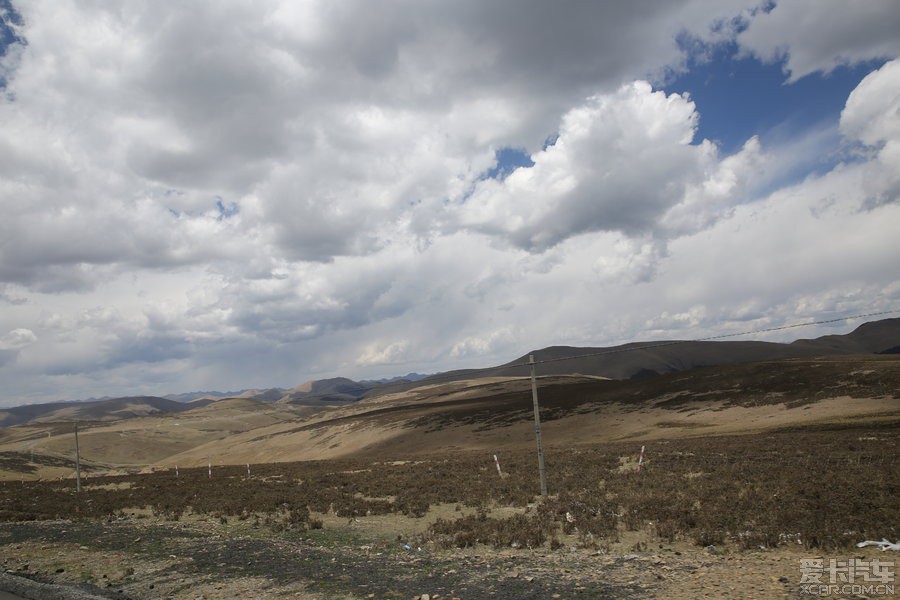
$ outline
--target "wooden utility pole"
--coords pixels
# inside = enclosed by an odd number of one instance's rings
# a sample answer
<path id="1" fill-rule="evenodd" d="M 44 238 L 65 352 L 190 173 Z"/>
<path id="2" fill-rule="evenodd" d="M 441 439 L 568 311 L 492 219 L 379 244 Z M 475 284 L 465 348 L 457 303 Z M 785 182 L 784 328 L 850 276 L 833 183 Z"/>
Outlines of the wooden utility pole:
<path id="1" fill-rule="evenodd" d="M 77 422 L 75 422 L 74 425 L 75 451 L 76 449 L 76 492 L 80 493 L 81 489 L 80 460 L 80 453 L 78 435 L 78 429 Z"/>
<path id="2" fill-rule="evenodd" d="M 535 431 L 538 459 L 541 493 L 542 497 L 546 498 L 548 494 L 545 476 L 544 455 L 542 443 L 541 432 L 538 397 L 536 381 L 535 363 L 533 354 L 529 354 L 529 361 L 531 372 L 531 381 L 534 413 Z"/>

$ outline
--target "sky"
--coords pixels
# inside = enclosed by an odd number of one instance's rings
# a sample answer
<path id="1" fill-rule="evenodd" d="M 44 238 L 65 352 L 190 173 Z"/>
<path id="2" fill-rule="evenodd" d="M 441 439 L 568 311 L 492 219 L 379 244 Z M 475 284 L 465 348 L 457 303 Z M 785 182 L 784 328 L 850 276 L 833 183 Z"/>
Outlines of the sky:
<path id="1" fill-rule="evenodd" d="M 895 0 L 666 0 L 633 2 L 443 1 L 186 0 L 178 2 L 0 0 L 0 406 L 110 396 L 282 387 L 334 376 L 369 379 L 499 364 L 548 345 L 607 346 L 642 340 L 689 339 L 900 309 L 900 16 Z M 862 320 L 853 320 L 744 338 L 778 341 L 852 331 Z"/>

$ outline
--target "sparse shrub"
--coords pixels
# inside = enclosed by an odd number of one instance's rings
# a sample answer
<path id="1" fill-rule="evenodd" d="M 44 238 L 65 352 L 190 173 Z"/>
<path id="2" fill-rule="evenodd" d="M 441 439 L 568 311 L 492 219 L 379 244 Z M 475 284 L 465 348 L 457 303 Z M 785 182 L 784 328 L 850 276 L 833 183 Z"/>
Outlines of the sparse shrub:
<path id="1" fill-rule="evenodd" d="M 702 547 L 706 547 L 712 545 L 720 545 L 724 543 L 725 539 L 725 533 L 720 530 L 698 529 L 693 532 L 692 538 L 695 544 Z"/>
<path id="2" fill-rule="evenodd" d="M 531 546 L 551 540 L 562 531 L 577 535 L 583 547 L 616 539 L 619 528 L 653 531 L 661 540 L 687 538 L 702 546 L 730 543 L 747 548 L 790 544 L 823 551 L 849 548 L 860 539 L 900 538 L 900 463 L 895 457 L 900 438 L 900 424 L 887 422 L 882 425 L 838 426 L 828 431 L 799 430 L 755 435 L 656 441 L 647 447 L 653 466 L 635 474 L 618 472 L 619 457 L 636 453 L 633 442 L 603 444 L 571 450 L 547 447 L 548 487 L 556 497 L 540 502 L 525 515 L 512 520 L 490 518 L 489 507 L 524 507 L 535 500 L 537 489 L 533 451 L 505 451 L 502 464 L 510 477 L 499 479 L 484 453 L 462 453 L 400 464 L 362 459 L 257 465 L 251 480 L 240 467 L 221 467 L 210 480 L 205 469 L 182 469 L 180 479 L 165 471 L 144 475 L 98 476 L 77 496 L 72 480 L 0 484 L 0 521 L 56 519 L 124 519 L 135 507 L 149 507 L 157 518 L 176 520 L 189 512 L 211 518 L 235 518 L 275 528 L 315 528 L 309 511 L 353 518 L 390 513 L 421 517 L 436 503 L 447 503 L 458 509 L 481 507 L 477 520 L 458 519 L 448 532 L 433 531 L 429 535 L 450 546 L 475 544 Z"/>
<path id="3" fill-rule="evenodd" d="M 509 547 L 518 548 L 533 548 L 542 545 L 546 539 L 546 532 L 537 519 L 529 518 L 524 515 L 516 515 L 502 519 L 491 518 L 482 514 L 463 517 L 454 521 L 439 519 L 429 528 L 428 534 L 439 546 L 464 548 L 473 546 L 479 543 L 490 545 L 497 549 Z"/>
<path id="4" fill-rule="evenodd" d="M 656 535 L 661 539 L 670 543 L 674 542 L 678 532 L 678 528 L 675 521 L 671 520 L 662 520 L 655 523 Z"/>

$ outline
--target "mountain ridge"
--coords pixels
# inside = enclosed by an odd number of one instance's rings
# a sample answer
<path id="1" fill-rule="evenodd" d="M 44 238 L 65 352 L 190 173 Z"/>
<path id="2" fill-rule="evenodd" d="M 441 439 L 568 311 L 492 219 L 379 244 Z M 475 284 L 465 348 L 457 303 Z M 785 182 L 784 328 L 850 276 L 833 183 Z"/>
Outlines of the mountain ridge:
<path id="1" fill-rule="evenodd" d="M 635 342 L 609 347 L 550 346 L 524 354 L 518 358 L 498 366 L 450 371 L 415 378 L 391 378 L 384 380 L 355 381 L 345 377 L 312 380 L 293 388 L 251 388 L 235 392 L 196 392 L 163 396 L 131 396 L 94 400 L 25 405 L 0 409 L 0 428 L 39 420 L 105 420 L 138 416 L 154 412 L 177 412 L 228 398 L 247 398 L 280 405 L 309 406 L 337 406 L 396 393 L 405 392 L 436 383 L 483 378 L 528 376 L 528 356 L 535 355 L 538 375 L 562 375 L 575 374 L 621 379 L 640 378 L 710 366 L 731 365 L 765 360 L 860 354 L 896 353 L 900 345 L 900 317 L 863 323 L 847 334 L 832 334 L 811 339 L 799 339 L 789 343 L 758 341 L 700 341 L 680 340 Z M 129 403 L 139 403 L 129 409 Z"/>
<path id="2" fill-rule="evenodd" d="M 609 347 L 551 346 L 527 353 L 514 360 L 495 367 L 449 371 L 411 383 L 389 384 L 376 389 L 372 395 L 405 391 L 436 381 L 449 381 L 489 377 L 525 376 L 529 374 L 528 363 L 530 355 L 534 355 L 538 375 L 584 374 L 619 379 L 651 376 L 709 366 L 716 366 L 776 359 L 805 358 L 836 355 L 875 354 L 891 350 L 900 344 L 900 317 L 864 323 L 848 334 L 834 334 L 812 339 L 800 339 L 789 343 L 758 341 L 700 341 L 682 340 L 635 342 Z"/>

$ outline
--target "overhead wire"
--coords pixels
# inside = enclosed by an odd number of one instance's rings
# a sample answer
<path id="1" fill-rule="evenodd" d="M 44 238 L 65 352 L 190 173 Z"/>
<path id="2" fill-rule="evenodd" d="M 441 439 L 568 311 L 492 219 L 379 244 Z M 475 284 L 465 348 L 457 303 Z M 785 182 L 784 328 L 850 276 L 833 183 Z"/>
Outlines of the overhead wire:
<path id="1" fill-rule="evenodd" d="M 534 364 L 557 362 L 599 356 L 657 348 L 690 343 L 712 341 L 729 338 L 766 333 L 816 325 L 828 324 L 862 318 L 867 318 L 891 314 L 900 313 L 900 309 L 895 310 L 882 311 L 831 319 L 806 322 L 780 326 L 712 336 L 687 340 L 676 340 L 645 344 L 638 342 L 628 347 L 620 347 L 612 348 L 601 351 L 564 357 L 535 360 Z M 530 366 L 532 362 L 525 362 L 518 365 Z"/>
<path id="2" fill-rule="evenodd" d="M 730 338 L 767 333 L 811 326 L 829 324 L 863 318 L 869 318 L 900 313 L 900 309 L 889 310 L 852 315 L 835 318 L 817 320 L 778 326 L 684 340 L 677 340 L 645 343 L 639 342 L 631 343 L 624 347 L 609 348 L 593 352 L 562 357 L 548 358 L 524 362 L 511 363 L 495 367 L 468 369 L 462 369 L 438 374 L 417 380 L 416 384 L 426 385 L 443 381 L 465 380 L 467 371 L 471 371 L 473 375 L 479 372 L 522 367 L 587 358 L 597 357 L 630 352 L 641 351 L 691 343 L 713 341 Z"/>

